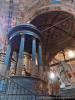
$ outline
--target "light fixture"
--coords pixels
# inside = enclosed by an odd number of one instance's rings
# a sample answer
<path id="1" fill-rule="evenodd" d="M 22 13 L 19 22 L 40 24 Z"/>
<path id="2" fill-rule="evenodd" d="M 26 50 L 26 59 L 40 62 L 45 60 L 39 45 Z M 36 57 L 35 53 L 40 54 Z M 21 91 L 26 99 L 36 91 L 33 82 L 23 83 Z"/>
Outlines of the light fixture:
<path id="1" fill-rule="evenodd" d="M 74 52 L 72 51 L 68 51 L 68 57 L 70 58 L 74 58 L 75 56 Z"/>

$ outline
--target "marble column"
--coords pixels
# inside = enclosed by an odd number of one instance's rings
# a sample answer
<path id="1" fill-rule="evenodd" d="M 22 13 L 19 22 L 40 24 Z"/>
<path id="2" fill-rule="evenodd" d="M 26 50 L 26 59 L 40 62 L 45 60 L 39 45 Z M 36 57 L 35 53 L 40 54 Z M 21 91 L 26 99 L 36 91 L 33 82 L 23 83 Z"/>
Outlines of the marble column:
<path id="1" fill-rule="evenodd" d="M 40 78 L 44 79 L 43 78 L 43 72 L 42 59 L 42 48 L 40 42 L 38 45 L 38 64 L 40 76 Z"/>
<path id="2" fill-rule="evenodd" d="M 21 39 L 19 51 L 18 57 L 17 70 L 16 74 L 19 75 L 23 74 L 22 73 L 22 69 L 23 61 L 24 52 L 24 48 L 25 40 L 24 35 L 21 35 Z"/>
<path id="3" fill-rule="evenodd" d="M 42 48 L 39 42 L 38 49 L 38 65 L 41 66 L 42 66 Z"/>
<path id="4" fill-rule="evenodd" d="M 10 42 L 7 47 L 6 56 L 5 55 L 4 65 L 3 72 L 1 73 L 6 74 L 6 72 L 10 70 L 11 61 L 12 53 L 12 48 Z"/>
<path id="5" fill-rule="evenodd" d="M 10 75 L 16 75 L 16 71 L 18 58 L 17 52 L 13 51 L 13 52 L 12 56 L 13 60 L 11 63 L 10 71 Z"/>
<path id="6" fill-rule="evenodd" d="M 36 62 L 36 40 L 37 39 L 33 38 L 32 43 L 32 62 L 35 66 Z"/>
<path id="7" fill-rule="evenodd" d="M 16 59 L 15 70 L 15 75 L 17 72 L 17 67 L 18 57 L 18 53 L 16 51 Z"/>
<path id="8" fill-rule="evenodd" d="M 32 74 L 31 72 L 32 76 L 35 76 L 37 73 L 36 60 L 36 38 L 33 38 L 32 43 Z"/>

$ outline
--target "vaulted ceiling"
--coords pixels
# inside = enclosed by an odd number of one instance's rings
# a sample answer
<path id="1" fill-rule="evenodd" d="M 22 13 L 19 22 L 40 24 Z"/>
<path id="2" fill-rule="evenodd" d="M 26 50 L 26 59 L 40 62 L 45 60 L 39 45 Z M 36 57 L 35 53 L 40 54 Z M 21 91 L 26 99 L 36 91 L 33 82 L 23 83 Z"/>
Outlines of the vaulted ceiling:
<path id="1" fill-rule="evenodd" d="M 35 18 L 31 23 L 37 26 L 37 27 L 41 32 L 43 39 L 42 37 L 43 45 L 43 56 L 44 54 L 46 58 L 47 56 L 46 61 L 47 61 L 51 60 L 57 53 L 58 52 L 64 49 L 69 48 L 75 48 L 75 40 L 74 42 L 75 36 L 75 21 L 74 16 L 66 12 L 62 11 L 54 11 L 50 12 L 47 12 L 40 15 Z"/>

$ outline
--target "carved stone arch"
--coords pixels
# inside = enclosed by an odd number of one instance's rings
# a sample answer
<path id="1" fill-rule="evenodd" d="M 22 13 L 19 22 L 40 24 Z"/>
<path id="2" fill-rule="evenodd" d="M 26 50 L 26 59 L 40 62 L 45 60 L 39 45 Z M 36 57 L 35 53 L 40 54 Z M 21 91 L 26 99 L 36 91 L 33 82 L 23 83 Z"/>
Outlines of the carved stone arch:
<path id="1" fill-rule="evenodd" d="M 71 45 L 73 41 L 73 38 L 75 38 L 74 32 L 75 34 L 75 16 L 74 18 L 75 14 L 74 9 L 69 7 L 70 6 L 67 6 L 63 4 L 50 4 L 50 5 L 39 8 L 38 9 L 33 15 L 33 17 L 31 19 L 31 23 L 35 25 L 35 27 L 36 25 L 38 29 L 41 30 L 41 33 L 43 37 L 43 53 L 44 57 L 42 58 L 45 58 L 46 62 L 48 61 L 49 63 L 49 59 L 51 60 L 56 53 L 60 51 L 63 46 L 63 48 L 67 47 L 71 47 L 73 45 Z M 61 25 L 53 25 L 56 24 L 56 23 L 61 21 L 65 19 L 66 19 L 67 17 L 67 20 L 63 21 L 66 23 L 62 23 Z M 49 27 L 51 27 L 50 29 L 46 29 Z M 53 37 L 53 39 L 50 38 Z M 52 22 L 52 27 L 51 25 Z M 40 28 L 39 26 L 40 24 Z M 53 35 L 54 33 L 54 37 Z M 53 17 L 54 16 L 56 17 Z"/>

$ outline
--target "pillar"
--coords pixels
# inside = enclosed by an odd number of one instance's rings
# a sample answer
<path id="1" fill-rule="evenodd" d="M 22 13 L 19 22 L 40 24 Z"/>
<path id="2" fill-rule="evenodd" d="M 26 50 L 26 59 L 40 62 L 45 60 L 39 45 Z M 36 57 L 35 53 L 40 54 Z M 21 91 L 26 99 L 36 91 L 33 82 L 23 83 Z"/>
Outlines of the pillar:
<path id="1" fill-rule="evenodd" d="M 5 65 L 3 69 L 3 72 L 5 75 L 6 71 L 10 70 L 11 59 L 12 55 L 12 50 L 10 42 L 7 47 L 6 56 L 5 55 L 4 65 Z"/>
<path id="2" fill-rule="evenodd" d="M 23 62 L 24 50 L 24 46 L 25 40 L 24 35 L 21 35 L 21 39 L 19 51 L 18 58 L 17 69 L 17 73 L 16 71 L 17 75 L 21 75 L 22 73 L 22 66 Z"/>
<path id="3" fill-rule="evenodd" d="M 18 53 L 16 51 L 16 59 L 15 70 L 15 75 L 17 71 L 17 67 L 18 57 Z"/>
<path id="4" fill-rule="evenodd" d="M 32 43 L 32 62 L 35 66 L 36 62 L 36 40 L 37 39 L 33 38 Z"/>
<path id="5" fill-rule="evenodd" d="M 10 73 L 10 75 L 15 75 L 16 73 L 17 64 L 18 58 L 17 52 L 12 51 L 14 52 L 13 53 L 12 58 L 14 58 L 15 56 L 15 61 L 13 62 L 11 62 Z M 13 60 L 14 60 L 14 59 L 13 59 Z"/>
<path id="6" fill-rule="evenodd" d="M 38 65 L 41 66 L 42 66 L 42 48 L 39 42 L 38 49 Z"/>
<path id="7" fill-rule="evenodd" d="M 33 38 L 32 43 L 32 74 L 31 72 L 32 76 L 36 76 L 37 74 L 38 67 L 37 69 L 36 64 L 36 38 Z"/>
<path id="8" fill-rule="evenodd" d="M 45 78 L 43 77 L 44 75 L 42 74 L 44 74 L 43 70 L 42 61 L 42 48 L 40 42 L 38 45 L 38 64 L 40 76 L 41 79 Z"/>

